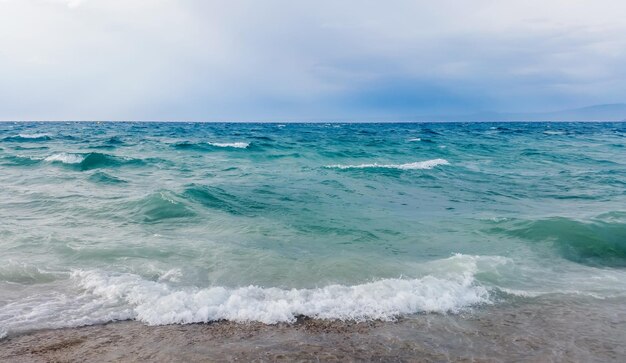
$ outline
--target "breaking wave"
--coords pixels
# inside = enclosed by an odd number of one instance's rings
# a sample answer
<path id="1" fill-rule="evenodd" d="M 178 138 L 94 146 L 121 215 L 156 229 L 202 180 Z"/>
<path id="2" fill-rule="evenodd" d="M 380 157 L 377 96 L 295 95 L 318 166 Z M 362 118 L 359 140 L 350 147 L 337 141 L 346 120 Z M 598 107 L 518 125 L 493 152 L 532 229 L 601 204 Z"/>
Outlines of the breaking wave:
<path id="1" fill-rule="evenodd" d="M 50 140 L 52 139 L 50 135 L 45 133 L 40 133 L 30 134 L 23 133 L 13 136 L 9 136 L 4 138 L 3 141 L 22 142 L 30 142 L 45 141 Z"/>
<path id="2" fill-rule="evenodd" d="M 103 299 L 112 299 L 133 306 L 129 317 L 153 325 L 206 322 L 225 320 L 241 322 L 256 321 L 269 324 L 294 321 L 300 315 L 322 319 L 354 320 L 359 321 L 374 319 L 390 320 L 399 315 L 423 312 L 457 312 L 468 306 L 489 301 L 489 293 L 486 288 L 474 285 L 473 274 L 467 273 L 452 279 L 446 279 L 427 276 L 420 279 L 389 279 L 353 286 L 333 285 L 315 289 L 294 289 L 266 288 L 251 286 L 232 289 L 220 287 L 182 291 L 174 289 L 163 283 L 144 280 L 137 276 L 128 274 L 113 276 L 94 271 L 86 272 L 74 272 L 74 277 L 85 290 Z"/>
<path id="3" fill-rule="evenodd" d="M 437 166 L 444 165 L 449 165 L 448 161 L 444 159 L 433 159 L 424 161 L 402 164 L 382 164 L 374 163 L 370 164 L 348 165 L 344 165 L 338 164 L 325 166 L 326 168 L 347 169 L 365 169 L 374 168 L 391 169 L 406 170 L 427 169 L 431 169 Z"/>
<path id="4" fill-rule="evenodd" d="M 206 151 L 215 150 L 215 148 L 234 149 L 246 149 L 250 147 L 250 143 L 246 142 L 222 142 L 224 143 L 216 142 L 199 142 L 197 143 L 186 141 L 174 143 L 172 146 L 177 149 L 181 149 L 183 150 L 187 149 L 191 150 Z"/>
<path id="5" fill-rule="evenodd" d="M 100 153 L 71 153 L 61 152 L 63 153 L 54 154 L 47 157 L 44 160 L 48 162 L 65 164 L 71 166 L 73 166 L 81 170 L 88 170 L 100 168 L 113 167 L 125 165 L 141 165 L 145 164 L 144 160 L 120 157 L 112 155 Z"/>
<path id="6" fill-rule="evenodd" d="M 50 162 L 58 162 L 68 164 L 76 164 L 80 163 L 85 160 L 85 155 L 81 154 L 61 153 L 57 154 L 54 154 L 47 157 L 43 160 Z"/>
<path id="7" fill-rule="evenodd" d="M 175 287 L 167 283 L 167 279 L 149 280 L 133 273 L 111 273 L 99 270 L 77 270 L 71 273 L 71 278 L 77 290 L 73 298 L 64 294 L 41 295 L 0 307 L 0 319 L 5 327 L 5 334 L 30 329 L 53 328 L 96 324 L 116 320 L 137 320 L 151 325 L 184 324 L 226 320 L 238 322 L 259 322 L 270 324 L 295 321 L 299 315 L 319 319 L 353 321 L 380 320 L 392 320 L 402 315 L 418 313 L 457 313 L 475 305 L 492 303 L 490 289 L 477 283 L 474 277 L 479 269 L 480 256 L 457 255 L 447 259 L 433 261 L 443 266 L 453 266 L 452 270 L 445 274 L 429 275 L 414 279 L 392 278 L 354 285 L 336 285 L 307 289 L 285 289 L 273 287 L 248 286 L 233 288 L 219 286 L 203 288 L 191 287 Z"/>
<path id="8" fill-rule="evenodd" d="M 212 146 L 218 147 L 229 148 L 239 148 L 243 149 L 247 148 L 250 144 L 246 142 L 237 142 L 225 143 L 209 142 L 208 144 Z"/>

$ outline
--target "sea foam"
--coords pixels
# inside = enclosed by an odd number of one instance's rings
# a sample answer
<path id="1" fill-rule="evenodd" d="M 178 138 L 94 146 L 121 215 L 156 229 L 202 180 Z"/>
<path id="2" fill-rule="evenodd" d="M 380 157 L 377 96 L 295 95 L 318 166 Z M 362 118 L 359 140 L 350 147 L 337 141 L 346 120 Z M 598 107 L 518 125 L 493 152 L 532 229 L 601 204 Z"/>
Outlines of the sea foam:
<path id="1" fill-rule="evenodd" d="M 20 134 L 12 136 L 8 136 L 2 139 L 2 141 L 19 142 L 34 142 L 51 140 L 52 139 L 49 134 L 45 133 L 33 133 L 35 134 L 20 133 Z"/>
<path id="2" fill-rule="evenodd" d="M 431 169 L 437 166 L 442 165 L 449 165 L 448 161 L 444 159 L 433 159 L 424 161 L 402 164 L 383 164 L 373 163 L 369 164 L 347 165 L 343 165 L 339 164 L 331 165 L 326 166 L 326 168 L 349 169 L 360 169 L 375 168 L 396 169 L 403 170 L 426 169 Z"/>
<path id="3" fill-rule="evenodd" d="M 68 153 L 63 152 L 63 153 L 54 154 L 47 157 L 43 160 L 50 162 L 59 162 L 67 164 L 78 164 L 82 162 L 85 158 L 85 156 L 80 154 L 76 154 Z"/>
<path id="4" fill-rule="evenodd" d="M 212 146 L 218 147 L 229 148 L 239 148 L 244 149 L 248 147 L 250 143 L 244 142 L 236 142 L 224 143 L 212 142 L 207 143 Z"/>
<path id="5" fill-rule="evenodd" d="M 50 135 L 46 133 L 38 133 L 32 134 L 20 133 L 18 136 L 25 139 L 37 139 L 46 138 L 50 137 Z"/>
<path id="6" fill-rule="evenodd" d="M 332 285 L 315 289 L 285 289 L 250 286 L 233 289 L 216 287 L 202 289 L 176 290 L 163 283 L 144 280 L 133 274 L 108 275 L 97 271 L 77 271 L 73 275 L 82 288 L 111 304 L 117 302 L 132 307 L 131 318 L 153 325 L 207 322 L 221 320 L 244 322 L 255 321 L 270 324 L 282 322 L 292 322 L 300 315 L 321 319 L 331 319 L 361 321 L 372 319 L 390 320 L 402 314 L 425 312 L 457 312 L 471 305 L 489 302 L 489 291 L 484 287 L 475 285 L 473 275 L 469 272 L 453 278 L 441 278 L 429 276 L 418 279 L 386 279 L 354 286 Z"/>
<path id="7" fill-rule="evenodd" d="M 53 162 L 67 164 L 80 170 L 87 170 L 99 168 L 114 167 L 125 165 L 131 165 L 140 166 L 145 165 L 145 160 L 140 159 L 136 159 L 108 154 L 94 152 L 86 153 L 72 153 L 63 152 L 47 156 L 44 160 L 48 162 Z"/>
<path id="8" fill-rule="evenodd" d="M 419 278 L 388 278 L 355 285 L 332 285 L 316 288 L 286 289 L 274 287 L 248 286 L 233 288 L 220 286 L 201 288 L 169 283 L 181 279 L 181 271 L 168 270 L 157 280 L 145 278 L 136 274 L 93 270 L 75 270 L 70 274 L 71 291 L 43 293 L 0 307 L 0 326 L 4 327 L 3 335 L 35 329 L 70 327 L 133 319 L 152 325 L 181 324 L 227 320 L 237 322 L 260 322 L 268 324 L 294 322 L 301 315 L 317 319 L 353 321 L 378 320 L 390 321 L 404 314 L 425 313 L 457 313 L 475 305 L 491 303 L 491 289 L 478 283 L 474 278 L 475 274 L 485 269 L 489 270 L 507 261 L 499 257 L 456 255 L 449 258 L 426 263 L 419 268 L 432 272 Z"/>

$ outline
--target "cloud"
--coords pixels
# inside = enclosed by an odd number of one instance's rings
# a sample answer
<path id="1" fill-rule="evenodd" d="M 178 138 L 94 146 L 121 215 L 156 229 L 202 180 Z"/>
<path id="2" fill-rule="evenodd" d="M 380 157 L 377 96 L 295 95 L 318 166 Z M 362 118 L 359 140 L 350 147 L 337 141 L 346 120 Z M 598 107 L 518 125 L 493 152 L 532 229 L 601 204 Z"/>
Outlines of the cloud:
<path id="1" fill-rule="evenodd" d="M 601 0 L 596 2 L 563 0 L 510 2 L 448 0 L 438 1 L 315 1 L 97 0 L 3 0 L 0 5 L 4 21 L 0 23 L 0 119 L 187 119 L 210 120 L 361 118 L 374 115 L 381 118 L 447 112 L 470 112 L 487 109 L 502 111 L 540 111 L 598 103 L 625 102 L 626 74 L 622 66 L 626 61 L 626 4 L 620 1 Z"/>
<path id="2" fill-rule="evenodd" d="M 82 0 L 67 0 L 67 6 L 70 8 L 78 7 L 82 2 Z"/>
<path id="3" fill-rule="evenodd" d="M 83 3 L 83 0 L 42 0 L 43 2 L 47 2 L 53 4 L 62 5 L 67 7 L 68 8 L 75 8 L 79 6 Z M 15 0 L 4 0 L 5 2 L 12 1 L 17 1 Z"/>

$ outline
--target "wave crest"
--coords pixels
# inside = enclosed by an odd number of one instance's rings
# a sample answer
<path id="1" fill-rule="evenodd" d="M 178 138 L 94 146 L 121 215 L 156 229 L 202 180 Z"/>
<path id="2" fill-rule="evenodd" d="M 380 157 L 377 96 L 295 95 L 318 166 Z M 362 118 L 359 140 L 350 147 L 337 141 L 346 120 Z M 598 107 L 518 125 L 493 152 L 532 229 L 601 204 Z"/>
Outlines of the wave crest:
<path id="1" fill-rule="evenodd" d="M 437 166 L 444 165 L 449 165 L 448 161 L 444 159 L 433 159 L 424 161 L 402 164 L 381 164 L 375 163 L 369 164 L 349 165 L 345 165 L 337 164 L 324 166 L 327 168 L 333 168 L 345 170 L 346 169 L 365 169 L 376 168 L 387 169 L 410 170 L 427 169 L 431 169 Z"/>
<path id="2" fill-rule="evenodd" d="M 127 207 L 135 217 L 146 223 L 154 223 L 169 219 L 185 218 L 196 215 L 190 208 L 173 193 L 166 191 L 161 191 L 149 195 L 139 200 L 127 203 Z"/>
<path id="3" fill-rule="evenodd" d="M 333 285 L 315 289 L 285 289 L 251 286 L 234 289 L 219 287 L 183 291 L 175 290 L 162 283 L 144 280 L 135 275 L 127 274 L 113 276 L 93 271 L 79 271 L 72 274 L 82 288 L 99 297 L 119 301 L 133 306 L 132 318 L 153 325 L 208 322 L 220 320 L 243 322 L 257 321 L 268 324 L 295 321 L 296 317 L 302 315 L 314 318 L 362 321 L 372 319 L 391 320 L 402 314 L 425 312 L 455 312 L 472 305 L 489 302 L 489 293 L 486 288 L 475 285 L 472 274 L 463 274 L 454 279 L 445 279 L 429 276 L 419 279 L 389 279 L 353 286 Z"/>
<path id="4" fill-rule="evenodd" d="M 4 138 L 3 141 L 22 142 L 28 142 L 47 141 L 52 139 L 49 134 L 43 133 L 28 134 L 24 133 L 20 133 L 20 134 L 13 136 L 9 136 Z"/>
<path id="5" fill-rule="evenodd" d="M 85 161 L 85 156 L 81 154 L 74 154 L 68 153 L 62 152 L 64 153 L 54 154 L 49 156 L 44 159 L 45 161 L 52 162 L 60 162 L 66 164 L 76 164 L 81 163 L 84 159 Z"/>
<path id="6" fill-rule="evenodd" d="M 186 149 L 191 150 L 206 151 L 215 150 L 215 148 L 226 149 L 246 149 L 250 147 L 250 143 L 246 142 L 199 142 L 197 143 L 186 141 L 174 143 L 172 146 L 177 149 Z"/>
<path id="7" fill-rule="evenodd" d="M 246 142 L 228 142 L 224 143 L 212 142 L 207 143 L 212 146 L 218 147 L 229 148 L 239 148 L 243 149 L 247 148 L 250 144 Z"/>
<path id="8" fill-rule="evenodd" d="M 48 162 L 53 162 L 65 164 L 76 167 L 81 170 L 87 170 L 133 164 L 139 165 L 143 165 L 144 161 L 137 159 L 127 158 L 106 154 L 93 152 L 84 154 L 80 153 L 71 153 L 61 152 L 63 153 L 54 154 L 47 157 L 44 160 Z"/>
<path id="9" fill-rule="evenodd" d="M 184 191 L 183 196 L 207 208 L 218 210 L 235 215 L 240 215 L 253 216 L 267 208 L 267 206 L 258 202 L 244 198 L 239 197 L 230 193 L 218 187 L 200 185 L 196 184 L 192 184 Z"/>
<path id="10" fill-rule="evenodd" d="M 586 264 L 608 266 L 626 266 L 626 223 L 622 220 L 602 220 L 582 221 L 558 217 L 529 221 L 514 221 L 504 228 L 495 228 L 495 232 L 503 232 L 508 235 L 535 242 L 550 242 L 564 258 L 574 262 Z"/>

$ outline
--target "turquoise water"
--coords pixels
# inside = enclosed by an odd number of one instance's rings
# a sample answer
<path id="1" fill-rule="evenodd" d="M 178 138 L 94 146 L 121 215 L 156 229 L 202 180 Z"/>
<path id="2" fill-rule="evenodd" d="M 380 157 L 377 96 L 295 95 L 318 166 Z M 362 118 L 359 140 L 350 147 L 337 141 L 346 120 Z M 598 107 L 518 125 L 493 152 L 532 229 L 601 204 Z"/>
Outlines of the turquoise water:
<path id="1" fill-rule="evenodd" d="M 131 318 L 155 325 L 221 320 L 275 322 L 292 321 L 301 314 L 324 319 L 389 319 L 414 313 L 454 313 L 547 295 L 567 300 L 581 296 L 626 298 L 626 123 L 272 124 L 138 123 L 0 123 L 0 336 L 34 329 L 91 324 Z"/>

